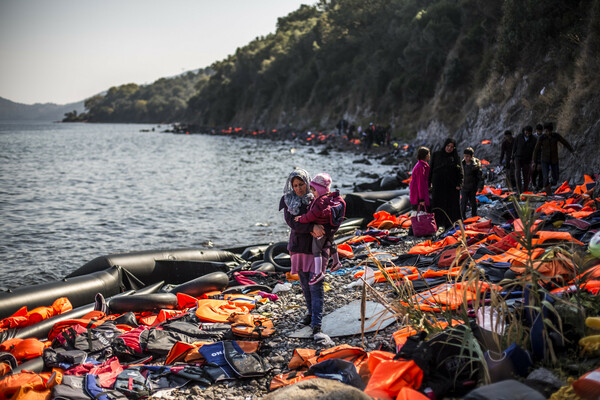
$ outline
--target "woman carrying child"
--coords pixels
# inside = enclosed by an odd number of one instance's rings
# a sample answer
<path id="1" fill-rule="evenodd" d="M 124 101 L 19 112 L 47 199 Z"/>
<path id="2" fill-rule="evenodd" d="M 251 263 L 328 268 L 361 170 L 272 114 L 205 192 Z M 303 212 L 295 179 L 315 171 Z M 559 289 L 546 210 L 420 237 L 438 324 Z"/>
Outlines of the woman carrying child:
<path id="1" fill-rule="evenodd" d="M 290 228 L 290 234 L 287 248 L 291 258 L 291 273 L 298 275 L 308 311 L 302 321 L 304 325 L 311 325 L 315 334 L 320 333 L 323 309 L 324 291 L 322 283 L 309 286 L 309 280 L 314 274 L 314 260 L 312 254 L 312 236 L 322 236 L 326 233 L 322 225 L 313 223 L 305 224 L 295 221 L 295 217 L 306 213 L 314 197 L 308 190 L 310 179 L 308 172 L 303 169 L 295 169 L 288 177 L 284 189 L 284 193 L 280 201 L 279 210 L 283 210 L 285 220 Z"/>
<path id="2" fill-rule="evenodd" d="M 338 191 L 330 192 L 330 186 L 332 181 L 330 175 L 326 173 L 321 173 L 316 175 L 310 183 L 310 189 L 314 198 L 306 214 L 296 217 L 295 220 L 301 223 L 317 223 L 322 224 L 325 230 L 325 234 L 320 237 L 313 237 L 312 250 L 315 266 L 315 274 L 310 280 L 309 285 L 313 285 L 324 279 L 326 264 L 322 265 L 323 257 L 327 257 L 327 252 L 323 251 L 329 248 L 329 253 L 333 259 L 332 270 L 338 269 L 341 265 L 339 261 L 339 257 L 334 240 L 334 234 L 338 229 L 344 217 L 345 209 L 345 203 Z"/>

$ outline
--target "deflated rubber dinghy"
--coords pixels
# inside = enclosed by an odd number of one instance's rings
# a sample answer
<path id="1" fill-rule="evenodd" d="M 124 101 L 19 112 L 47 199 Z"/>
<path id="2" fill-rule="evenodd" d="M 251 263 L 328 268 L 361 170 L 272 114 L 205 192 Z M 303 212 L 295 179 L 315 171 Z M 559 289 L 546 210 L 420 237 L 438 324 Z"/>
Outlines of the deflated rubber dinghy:
<path id="1" fill-rule="evenodd" d="M 175 309 L 177 306 L 177 293 L 183 293 L 194 297 L 198 297 L 205 293 L 213 291 L 223 291 L 229 283 L 229 279 L 226 273 L 221 271 L 217 271 L 202 276 L 184 283 L 173 288 L 167 293 L 134 294 L 130 296 L 115 297 L 109 301 L 108 306 L 111 314 L 122 314 L 129 311 L 138 312 L 157 311 L 163 309 Z"/>
<path id="2" fill-rule="evenodd" d="M 214 263 L 224 263 L 238 261 L 239 257 L 231 252 L 220 250 L 180 249 L 175 250 L 153 251 L 144 251 L 114 254 L 98 257 L 90 261 L 68 275 L 67 278 L 90 274 L 90 273 L 107 269 L 117 265 L 122 267 L 132 274 L 146 285 L 162 280 L 172 283 L 181 283 L 194 278 L 203 273 L 196 273 L 202 271 L 206 273 L 213 272 L 218 265 Z M 179 282 L 173 282 L 175 272 L 173 267 L 175 261 L 181 267 L 177 272 Z M 226 264 L 222 264 L 219 270 L 226 270 Z M 181 263 L 182 261 L 193 262 L 195 263 Z"/>
<path id="3" fill-rule="evenodd" d="M 143 251 L 108 255 L 95 258 L 61 280 L 16 289 L 0 293 L 0 319 L 7 318 L 24 306 L 30 309 L 50 304 L 59 297 L 67 297 L 74 308 L 92 303 L 96 294 L 100 293 L 106 298 L 130 290 L 137 290 L 162 281 L 172 284 L 182 284 L 201 276 L 217 271 L 225 274 L 230 268 L 230 264 L 235 265 L 242 260 L 234 253 L 220 250 L 176 249 L 177 250 Z M 200 291 L 204 286 L 221 287 L 220 281 L 208 285 L 206 281 L 198 282 L 190 290 Z"/>
<path id="4" fill-rule="evenodd" d="M 128 289 L 123 284 L 123 277 L 124 273 L 121 267 L 115 266 L 106 270 L 94 272 L 83 276 L 77 276 L 57 281 L 19 288 L 0 293 L 0 320 L 10 316 L 24 306 L 31 309 L 52 304 L 55 299 L 62 297 L 67 297 L 74 308 L 88 304 L 92 302 L 96 293 L 100 293 L 105 297 L 113 296 Z"/>
<path id="5" fill-rule="evenodd" d="M 10 329 L 0 333 L 0 342 L 10 338 L 23 338 L 34 337 L 40 339 L 45 338 L 55 324 L 62 321 L 80 318 L 86 314 L 94 310 L 96 305 L 95 303 L 91 303 L 75 308 L 70 311 L 41 321 L 33 325 L 18 329 Z M 105 299 L 108 302 L 121 297 L 129 296 L 134 294 L 141 295 L 154 293 L 161 289 L 165 282 L 159 282 L 136 291 L 132 290 L 127 291 Z"/>
<path id="6" fill-rule="evenodd" d="M 378 207 L 387 202 L 398 197 L 409 196 L 409 189 L 404 189 L 400 190 L 379 191 L 345 194 L 344 199 L 346 203 L 346 217 L 350 218 L 363 217 L 361 218 L 371 219 L 373 214 L 376 212 Z"/>
<path id="7" fill-rule="evenodd" d="M 395 198 L 384 203 L 379 206 L 376 210 L 376 212 L 385 211 L 392 215 L 398 216 L 399 215 L 407 212 L 411 210 L 410 199 L 408 195 L 404 195 Z"/>

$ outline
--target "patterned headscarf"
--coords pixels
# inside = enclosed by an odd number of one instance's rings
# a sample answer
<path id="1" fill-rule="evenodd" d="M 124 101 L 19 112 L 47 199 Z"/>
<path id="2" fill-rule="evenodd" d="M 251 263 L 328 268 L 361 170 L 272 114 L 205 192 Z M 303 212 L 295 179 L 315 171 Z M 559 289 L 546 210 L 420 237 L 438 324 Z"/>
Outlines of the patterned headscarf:
<path id="1" fill-rule="evenodd" d="M 286 182 L 283 193 L 284 193 L 284 201 L 290 214 L 295 215 L 299 215 L 301 205 L 306 205 L 310 204 L 314 197 L 310 191 L 308 190 L 311 179 L 307 171 L 303 169 L 297 168 L 290 174 Z M 307 187 L 307 192 L 304 196 L 300 197 L 294 191 L 292 182 L 295 177 L 302 179 L 305 183 Z"/>

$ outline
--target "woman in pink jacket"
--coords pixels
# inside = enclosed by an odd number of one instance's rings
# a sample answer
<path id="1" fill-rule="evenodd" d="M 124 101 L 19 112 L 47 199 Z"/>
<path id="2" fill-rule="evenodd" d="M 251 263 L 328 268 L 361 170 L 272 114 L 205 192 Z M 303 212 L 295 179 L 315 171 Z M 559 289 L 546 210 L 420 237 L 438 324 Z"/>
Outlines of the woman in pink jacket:
<path id="1" fill-rule="evenodd" d="M 419 147 L 417 151 L 417 162 L 412 170 L 411 179 L 409 187 L 410 196 L 410 200 L 413 210 L 421 209 L 428 212 L 430 204 L 429 195 L 429 185 L 428 180 L 430 167 L 428 163 L 430 156 L 430 150 L 426 147 Z"/>

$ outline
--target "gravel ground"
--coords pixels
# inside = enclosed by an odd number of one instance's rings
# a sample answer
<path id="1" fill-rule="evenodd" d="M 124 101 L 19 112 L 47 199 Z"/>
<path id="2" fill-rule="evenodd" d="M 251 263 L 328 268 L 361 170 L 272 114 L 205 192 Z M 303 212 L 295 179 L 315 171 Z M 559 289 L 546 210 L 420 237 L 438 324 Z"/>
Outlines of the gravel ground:
<path id="1" fill-rule="evenodd" d="M 204 389 L 197 386 L 188 386 L 181 389 L 161 391 L 154 394 L 151 399 L 181 400 L 193 398 L 212 399 L 251 400 L 260 399 L 268 393 L 268 388 L 273 376 L 287 371 L 287 366 L 295 348 L 307 348 L 318 349 L 324 347 L 310 338 L 306 339 L 290 338 L 290 334 L 303 327 L 301 321 L 306 312 L 304 300 L 299 284 L 294 284 L 289 292 L 279 293 L 279 300 L 262 305 L 254 311 L 265 315 L 271 318 L 276 328 L 276 334 L 264 340 L 259 353 L 273 368 L 268 375 L 259 379 L 251 379 L 221 382 Z M 351 272 L 354 267 L 360 268 L 361 260 L 343 260 L 346 275 L 327 275 L 324 311 L 324 316 L 360 298 L 362 291 L 359 287 L 346 288 L 347 285 L 355 281 Z M 395 323 L 378 332 L 366 334 L 363 342 L 361 335 L 331 338 L 335 345 L 346 344 L 365 348 L 368 352 L 379 348 L 393 352 L 394 344 L 391 334 L 400 327 Z M 418 241 L 411 237 L 395 245 L 382 248 L 372 248 L 373 251 L 383 251 L 396 254 L 403 254 Z M 381 283 L 374 286 L 387 300 L 393 300 L 385 283 Z M 396 234 L 405 234 L 406 231 L 397 230 Z M 367 300 L 376 301 L 373 297 Z"/>

